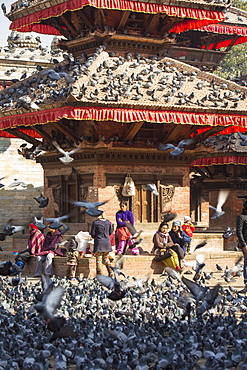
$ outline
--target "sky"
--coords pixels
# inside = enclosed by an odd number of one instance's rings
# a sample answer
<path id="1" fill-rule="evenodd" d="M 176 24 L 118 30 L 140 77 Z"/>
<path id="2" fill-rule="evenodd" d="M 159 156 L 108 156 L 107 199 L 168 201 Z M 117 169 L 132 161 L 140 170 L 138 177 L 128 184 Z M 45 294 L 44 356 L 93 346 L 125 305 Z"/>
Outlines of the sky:
<path id="1" fill-rule="evenodd" d="M 11 23 L 8 18 L 3 15 L 3 12 L 1 8 L 0 9 L 0 22 L 1 26 L 0 39 L 0 46 L 6 46 L 7 44 L 7 39 L 11 31 L 9 29 Z M 43 47 L 48 46 L 49 46 L 53 37 L 54 36 L 51 36 L 39 34 L 39 35 L 41 38 Z M 7 13 L 9 12 L 11 5 L 12 4 L 16 1 L 13 0 L 4 0 L 4 3 L 7 9 Z M 33 32 L 32 34 L 34 35 L 38 35 L 37 34 Z"/>

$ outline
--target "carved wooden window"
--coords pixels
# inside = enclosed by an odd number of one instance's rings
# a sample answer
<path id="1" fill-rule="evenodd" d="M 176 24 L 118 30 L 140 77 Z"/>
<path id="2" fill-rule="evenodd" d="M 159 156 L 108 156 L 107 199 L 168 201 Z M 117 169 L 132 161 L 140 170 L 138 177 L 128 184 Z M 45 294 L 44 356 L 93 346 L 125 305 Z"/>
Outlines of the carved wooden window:
<path id="1" fill-rule="evenodd" d="M 75 201 L 82 201 L 86 199 L 88 192 L 88 188 L 93 185 L 93 174 L 87 174 L 83 175 L 75 174 L 65 175 L 50 177 L 48 179 L 48 187 L 52 189 L 54 200 L 58 206 L 58 210 L 55 215 L 56 217 L 67 214 L 71 214 L 70 218 L 69 218 L 67 223 L 81 223 L 85 222 L 85 213 L 81 211 L 80 207 L 76 207 L 70 202 Z"/>
<path id="2" fill-rule="evenodd" d="M 174 194 L 176 184 L 181 186 L 182 181 L 182 177 L 177 177 L 173 176 L 172 180 L 172 184 L 166 185 L 171 181 L 170 177 L 164 176 L 157 180 L 158 176 L 154 175 L 130 174 L 135 183 L 136 195 L 132 197 L 126 197 L 122 196 L 122 191 L 125 179 L 125 175 L 115 174 L 106 174 L 107 186 L 114 186 L 119 201 L 124 200 L 128 202 L 128 208 L 133 212 L 136 222 L 145 223 L 160 222 L 163 214 L 171 211 L 171 201 Z M 155 195 L 149 191 L 143 190 L 142 185 L 149 183 L 154 183 L 156 186 L 160 196 Z"/>

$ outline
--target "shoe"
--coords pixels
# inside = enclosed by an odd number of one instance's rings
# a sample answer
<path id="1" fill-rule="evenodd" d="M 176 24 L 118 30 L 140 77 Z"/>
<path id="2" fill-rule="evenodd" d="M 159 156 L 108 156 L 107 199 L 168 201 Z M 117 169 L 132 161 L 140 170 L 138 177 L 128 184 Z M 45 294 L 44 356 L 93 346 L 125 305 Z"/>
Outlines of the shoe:
<path id="1" fill-rule="evenodd" d="M 176 266 L 176 271 L 179 271 L 183 269 L 179 266 Z"/>

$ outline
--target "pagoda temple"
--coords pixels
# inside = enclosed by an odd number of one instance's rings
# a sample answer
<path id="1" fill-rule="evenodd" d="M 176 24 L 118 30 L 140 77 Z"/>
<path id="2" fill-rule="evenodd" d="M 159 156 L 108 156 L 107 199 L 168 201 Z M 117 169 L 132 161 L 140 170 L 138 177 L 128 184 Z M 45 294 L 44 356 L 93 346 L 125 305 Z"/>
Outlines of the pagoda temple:
<path id="1" fill-rule="evenodd" d="M 244 82 L 239 83 L 221 78 L 212 73 L 233 45 L 246 41 L 247 13 L 231 7 L 229 0 L 153 2 L 141 1 L 68 0 L 34 1 L 28 0 L 25 7 L 21 1 L 14 2 L 6 16 L 12 21 L 10 29 L 22 32 L 36 32 L 63 36 L 58 45 L 64 52 L 63 62 L 56 61 L 48 69 L 42 68 L 26 79 L 19 81 L 0 92 L 0 130 L 21 138 L 34 145 L 40 146 L 41 137 L 43 154 L 36 159 L 44 168 L 45 194 L 51 200 L 45 211 L 51 217 L 71 213 L 70 223 L 84 224 L 85 231 L 93 219 L 82 210 L 73 207 L 70 200 L 109 200 L 103 207 L 112 222 L 120 200 L 126 199 L 137 223 L 158 223 L 164 214 L 171 211 L 177 213 L 180 219 L 189 214 L 196 224 L 211 227 L 234 226 L 236 213 L 240 213 L 242 202 L 237 196 L 244 196 L 247 190 L 246 163 L 246 150 L 238 133 L 247 132 L 247 88 Z M 216 205 L 218 193 L 221 188 L 230 189 L 230 194 L 224 206 L 225 215 L 214 221 L 210 219 L 209 205 Z M 131 175 L 136 187 L 136 196 L 123 197 L 122 188 L 127 174 Z M 76 148 L 68 165 L 63 163 L 57 146 L 68 152 Z M 159 196 L 142 189 L 146 183 L 155 183 Z M 175 155 L 163 144 L 171 144 L 182 149 L 182 155 Z"/>

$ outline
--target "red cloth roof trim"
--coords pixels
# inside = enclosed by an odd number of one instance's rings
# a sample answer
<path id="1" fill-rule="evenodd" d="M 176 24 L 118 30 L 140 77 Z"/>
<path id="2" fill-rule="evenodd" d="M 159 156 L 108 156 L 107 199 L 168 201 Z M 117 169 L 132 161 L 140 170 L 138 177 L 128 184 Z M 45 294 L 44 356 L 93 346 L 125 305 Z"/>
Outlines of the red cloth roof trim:
<path id="1" fill-rule="evenodd" d="M 236 132 L 240 126 L 240 128 L 247 128 L 247 115 L 231 114 L 198 113 L 192 112 L 170 111 L 139 109 L 111 108 L 112 107 L 77 107 L 68 106 L 60 108 L 53 108 L 48 110 L 26 113 L 17 115 L 5 116 L 0 118 L 0 130 L 4 130 L 8 128 L 15 128 L 19 126 L 30 126 L 40 124 L 45 124 L 51 122 L 57 122 L 63 118 L 78 120 L 89 120 L 106 121 L 125 122 L 123 123 L 145 121 L 155 123 L 167 123 L 209 126 L 236 126 Z"/>
<path id="2" fill-rule="evenodd" d="M 164 13 L 170 16 L 185 18 L 189 18 L 202 21 L 197 26 L 197 22 L 192 22 L 190 28 L 189 27 L 190 22 L 186 20 L 186 29 L 196 28 L 215 22 L 222 22 L 225 18 L 224 13 L 220 11 L 214 11 L 202 9 L 195 9 L 186 7 L 182 7 L 160 4 L 137 1 L 125 0 L 70 0 L 41 10 L 14 20 L 10 26 L 10 30 L 26 32 L 36 32 L 50 34 L 59 34 L 57 30 L 50 26 L 40 24 L 41 21 L 53 17 L 57 17 L 68 11 L 80 10 L 86 6 L 90 6 L 98 8 L 117 10 L 129 10 L 133 12 L 139 12 L 151 14 Z"/>
<path id="3" fill-rule="evenodd" d="M 196 160 L 192 162 L 190 166 L 193 167 L 200 167 L 216 165 L 234 164 L 237 165 L 246 165 L 247 163 L 247 157 L 245 156 L 241 156 L 229 155 L 227 156 L 222 156 L 206 158 L 201 158 Z"/>

